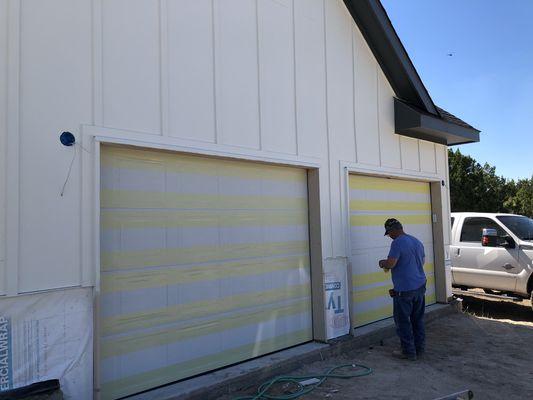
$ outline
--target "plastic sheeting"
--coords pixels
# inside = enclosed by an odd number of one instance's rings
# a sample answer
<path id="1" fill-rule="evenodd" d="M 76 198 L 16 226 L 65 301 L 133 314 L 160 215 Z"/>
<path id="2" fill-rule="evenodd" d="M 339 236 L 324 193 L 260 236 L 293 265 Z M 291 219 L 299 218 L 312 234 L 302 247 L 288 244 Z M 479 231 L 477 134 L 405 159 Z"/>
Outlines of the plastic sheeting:
<path id="1" fill-rule="evenodd" d="M 347 268 L 347 260 L 344 258 L 337 258 L 333 259 L 326 259 L 324 265 L 324 289 L 326 313 L 326 332 L 327 340 L 348 334 L 350 331 L 348 279 Z"/>
<path id="2" fill-rule="evenodd" d="M 36 294 L 0 299 L 0 390 L 7 390 L 50 379 L 59 379 L 65 399 L 92 399 L 92 289 L 68 289 Z"/>

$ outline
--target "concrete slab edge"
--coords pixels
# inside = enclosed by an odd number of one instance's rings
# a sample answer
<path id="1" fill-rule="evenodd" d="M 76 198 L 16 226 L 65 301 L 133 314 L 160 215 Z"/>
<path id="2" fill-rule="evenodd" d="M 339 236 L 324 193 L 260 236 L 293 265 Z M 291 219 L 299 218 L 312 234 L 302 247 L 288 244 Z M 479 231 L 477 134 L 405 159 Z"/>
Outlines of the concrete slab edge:
<path id="1" fill-rule="evenodd" d="M 351 351 L 370 346 L 395 335 L 395 326 L 391 318 L 355 330 L 354 336 L 348 335 L 325 343 L 308 343 L 232 366 L 204 375 L 173 384 L 138 395 L 131 397 L 130 400 L 210 400 L 258 385 L 275 376 L 285 374 L 307 364 L 341 355 Z M 462 301 L 454 299 L 448 304 L 436 304 L 428 307 L 426 311 L 426 324 L 430 324 L 436 320 L 454 313 L 462 312 Z"/>

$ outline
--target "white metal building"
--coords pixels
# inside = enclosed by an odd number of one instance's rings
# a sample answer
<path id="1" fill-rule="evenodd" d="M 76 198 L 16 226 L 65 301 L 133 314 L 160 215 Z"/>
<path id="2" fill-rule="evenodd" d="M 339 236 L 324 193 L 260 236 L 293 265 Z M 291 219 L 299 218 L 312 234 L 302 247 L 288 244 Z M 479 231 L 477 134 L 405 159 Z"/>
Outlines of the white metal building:
<path id="1" fill-rule="evenodd" d="M 433 104 L 378 0 L 0 0 L 0 390 L 58 377 L 68 398 L 119 398 L 308 341 L 324 341 L 392 315 L 388 277 L 377 268 L 377 260 L 386 255 L 390 240 L 383 237 L 383 221 L 393 215 L 426 244 L 429 303 L 446 301 L 445 259 L 449 238 L 449 197 L 447 171 L 447 145 L 479 141 L 479 131 Z M 62 146 L 58 136 L 68 130 L 77 138 L 74 146 Z"/>

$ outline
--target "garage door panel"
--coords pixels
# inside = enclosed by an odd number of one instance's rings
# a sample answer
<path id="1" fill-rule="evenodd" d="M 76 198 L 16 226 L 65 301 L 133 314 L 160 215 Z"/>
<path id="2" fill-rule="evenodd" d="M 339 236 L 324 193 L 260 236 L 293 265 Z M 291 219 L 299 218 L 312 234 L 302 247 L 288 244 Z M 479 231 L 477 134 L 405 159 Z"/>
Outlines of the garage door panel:
<path id="1" fill-rule="evenodd" d="M 352 251 L 355 251 L 359 249 L 384 248 L 390 247 L 391 239 L 384 235 L 384 229 L 383 224 L 385 220 L 391 217 L 391 214 L 382 217 L 382 223 L 379 225 L 360 227 L 352 227 L 350 231 L 350 238 Z M 405 230 L 423 242 L 432 245 L 432 231 L 431 226 L 427 224 L 423 225 L 418 225 L 404 224 Z M 426 247 L 426 252 L 431 250 Z"/>
<path id="2" fill-rule="evenodd" d="M 179 301 L 153 301 L 149 309 L 145 306 L 139 309 L 132 309 L 128 307 L 121 307 L 120 313 L 109 315 L 102 319 L 101 326 L 102 335 L 108 335 L 153 327 L 161 325 L 186 321 L 201 318 L 206 318 L 211 316 L 234 311 L 242 306 L 247 309 L 255 307 L 268 307 L 273 308 L 278 306 L 282 303 L 308 297 L 310 287 L 309 282 L 290 286 L 282 285 L 278 287 L 265 289 L 256 283 L 249 292 L 241 293 L 221 293 L 215 281 L 209 285 L 197 285 L 196 287 L 213 291 L 210 295 L 202 296 L 189 295 L 187 300 L 175 299 Z M 152 294 L 147 291 L 135 291 L 139 295 Z M 114 301 L 108 297 L 107 301 Z"/>
<path id="3" fill-rule="evenodd" d="M 101 229 L 101 286 L 100 347 L 102 370 L 101 377 L 103 398 L 116 398 L 217 368 L 312 339 L 311 300 L 306 171 L 293 168 L 106 146 L 102 148 Z"/>
<path id="4" fill-rule="evenodd" d="M 392 316 L 392 301 L 387 291 L 392 288 L 391 275 L 378 269 L 378 261 L 387 257 L 390 248 L 391 240 L 383 235 L 384 231 L 383 224 L 387 218 L 396 218 L 401 221 L 406 232 L 418 238 L 424 245 L 426 256 L 425 272 L 428 279 L 426 301 L 428 305 L 434 301 L 433 242 L 431 212 L 431 201 L 429 183 L 354 175 L 350 175 L 350 236 L 352 269 L 353 317 L 356 327 Z"/>

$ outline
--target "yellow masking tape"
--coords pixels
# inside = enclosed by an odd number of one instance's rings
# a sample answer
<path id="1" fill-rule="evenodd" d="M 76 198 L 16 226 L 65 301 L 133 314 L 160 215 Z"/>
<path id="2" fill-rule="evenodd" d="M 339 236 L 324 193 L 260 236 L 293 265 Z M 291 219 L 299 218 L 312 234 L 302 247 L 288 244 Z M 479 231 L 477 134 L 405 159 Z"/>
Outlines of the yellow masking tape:
<path id="1" fill-rule="evenodd" d="M 373 322 L 383 319 L 391 317 L 393 315 L 393 311 L 392 298 L 390 304 L 371 310 L 364 312 L 357 312 L 357 309 L 355 308 L 354 312 L 354 316 L 355 328 Z"/>
<path id="2" fill-rule="evenodd" d="M 185 194 L 169 192 L 153 192 L 122 190 L 109 190 L 105 189 L 101 191 L 101 208 L 156 208 L 179 209 L 209 209 L 216 210 L 239 209 L 244 209 L 267 210 L 272 209 L 295 210 L 307 210 L 307 197 L 276 197 L 267 195 L 255 196 L 206 195 Z"/>
<path id="3" fill-rule="evenodd" d="M 261 340 L 235 348 L 230 349 L 214 354 L 201 357 L 181 363 L 167 366 L 150 371 L 109 382 L 102 385 L 102 400 L 115 399 L 130 395 L 171 382 L 179 380 L 211 370 L 269 353 L 299 344 L 312 340 L 312 332 L 310 327 L 309 329 L 292 332 L 288 334 L 269 339 Z"/>
<path id="4" fill-rule="evenodd" d="M 174 152 L 155 151 L 143 149 L 136 149 L 121 147 L 103 146 L 101 153 L 101 166 L 108 168 L 120 168 L 138 170 L 154 171 L 164 173 L 183 173 L 200 174 L 212 176 L 220 176 L 235 177 L 245 179 L 302 182 L 307 182 L 307 171 L 301 168 L 281 166 L 247 161 L 240 161 L 174 153 Z"/>
<path id="5" fill-rule="evenodd" d="M 392 191 L 397 192 L 420 193 L 430 193 L 429 183 L 423 182 L 418 182 L 396 179 L 380 178 L 350 174 L 349 179 L 349 185 L 350 189 L 369 190 Z"/>
<path id="6" fill-rule="evenodd" d="M 359 274 L 353 274 L 352 280 L 352 284 L 355 288 L 382 282 L 383 283 L 391 282 L 391 277 L 390 272 L 384 272 L 383 270 L 379 270 L 371 273 Z M 426 274 L 432 274 L 434 269 L 433 263 L 425 263 L 424 266 L 424 270 Z"/>
<path id="7" fill-rule="evenodd" d="M 354 288 L 353 293 L 352 300 L 354 304 L 366 302 L 381 297 L 389 297 L 389 291 L 392 287 L 392 282 L 388 281 L 381 286 L 365 289 L 360 289 Z M 431 289 L 434 284 L 435 280 L 433 275 L 427 277 L 426 287 Z"/>
<path id="8" fill-rule="evenodd" d="M 125 332 L 137 329 L 148 328 L 152 328 L 160 325 L 221 314 L 245 308 L 250 308 L 264 305 L 272 303 L 294 299 L 306 296 L 310 297 L 310 283 L 301 285 L 289 286 L 269 291 L 249 293 L 210 300 L 178 305 L 159 309 L 142 312 L 126 314 L 102 319 L 101 332 L 103 336 Z"/>
<path id="9" fill-rule="evenodd" d="M 283 210 L 259 212 L 252 210 L 207 210 L 203 211 L 197 210 L 190 211 L 180 210 L 139 210 L 135 211 L 129 210 L 110 210 L 102 209 L 101 214 L 101 223 L 102 229 L 132 229 L 155 228 L 200 227 L 223 227 L 246 226 L 273 226 L 306 225 L 308 220 L 308 214 L 306 209 L 289 211 Z"/>
<path id="10" fill-rule="evenodd" d="M 431 218 L 430 214 L 425 215 L 401 215 L 401 217 L 397 215 L 396 216 L 380 215 L 350 215 L 350 222 L 351 226 L 383 226 L 384 222 L 387 218 L 396 217 L 400 218 L 403 225 L 416 224 L 431 224 Z"/>
<path id="11" fill-rule="evenodd" d="M 350 210 L 353 211 L 422 211 L 431 211 L 431 203 L 427 202 L 418 202 L 396 201 L 377 201 L 355 200 L 350 200 Z"/>
<path id="12" fill-rule="evenodd" d="M 228 316 L 222 316 L 218 319 L 213 320 L 196 322 L 186 326 L 168 328 L 147 332 L 139 333 L 113 338 L 101 339 L 101 358 L 103 359 L 126 354 L 157 346 L 161 346 L 181 341 L 192 338 L 225 331 L 248 325 L 254 325 L 264 322 L 281 318 L 286 316 L 304 313 L 311 312 L 311 299 L 307 298 L 288 305 L 278 306 L 274 305 L 269 309 L 257 311 L 253 310 L 240 314 Z"/>
<path id="13" fill-rule="evenodd" d="M 302 254 L 307 256 L 309 252 L 309 246 L 307 241 L 289 241 L 283 242 L 249 243 L 220 246 L 199 246 L 184 248 L 176 248 L 160 249 L 106 253 L 101 253 L 101 267 L 103 271 L 108 271 L 112 270 L 136 267 L 159 266 L 172 266 L 211 262 L 222 262 L 226 260 L 237 260 L 243 258 L 252 258 L 267 257 L 281 255 L 293 255 Z M 248 266 L 260 261 L 250 260 Z"/>
<path id="14" fill-rule="evenodd" d="M 267 259 L 234 261 L 205 265 L 198 265 L 190 267 L 174 267 L 114 274 L 102 274 L 101 281 L 101 292 L 106 293 L 111 293 L 123 291 L 130 291 L 149 288 L 160 287 L 203 281 L 212 281 L 224 278 L 243 276 L 259 275 L 277 271 L 302 270 L 309 271 L 309 259 L 307 255 L 287 257 L 275 259 Z"/>
<path id="15" fill-rule="evenodd" d="M 368 289 L 358 290 L 353 292 L 352 300 L 354 304 L 360 303 L 375 299 L 376 298 L 389 296 L 388 290 L 392 288 L 392 284 L 390 282 L 384 286 L 380 286 Z"/>
<path id="16" fill-rule="evenodd" d="M 426 294 L 425 299 L 426 305 L 428 305 L 436 303 L 436 294 L 434 293 L 429 293 L 431 294 Z"/>

